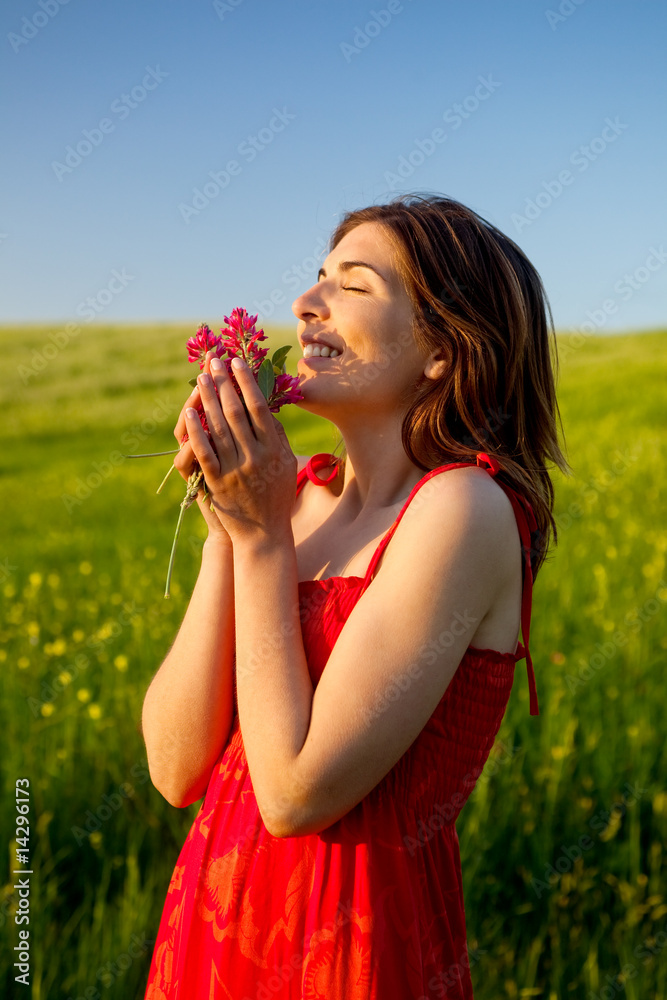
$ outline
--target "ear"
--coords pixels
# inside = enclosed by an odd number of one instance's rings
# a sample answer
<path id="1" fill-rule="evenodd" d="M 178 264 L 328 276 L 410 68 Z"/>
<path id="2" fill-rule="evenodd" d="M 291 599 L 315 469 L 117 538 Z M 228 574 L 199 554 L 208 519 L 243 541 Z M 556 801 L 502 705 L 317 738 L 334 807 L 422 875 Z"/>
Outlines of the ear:
<path id="1" fill-rule="evenodd" d="M 442 352 L 434 352 L 427 360 L 424 367 L 424 374 L 426 377 L 434 380 L 442 377 L 447 367 L 447 362 L 442 356 Z"/>

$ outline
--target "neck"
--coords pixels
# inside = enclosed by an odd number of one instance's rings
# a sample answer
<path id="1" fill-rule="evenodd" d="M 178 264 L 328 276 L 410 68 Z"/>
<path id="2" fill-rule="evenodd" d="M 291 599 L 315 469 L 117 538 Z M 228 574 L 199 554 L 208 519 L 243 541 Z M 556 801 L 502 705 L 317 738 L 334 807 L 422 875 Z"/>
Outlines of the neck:
<path id="1" fill-rule="evenodd" d="M 353 426 L 346 427 L 336 424 L 342 435 L 346 453 L 344 473 L 330 484 L 339 499 L 338 507 L 348 508 L 350 520 L 396 505 L 408 497 L 412 489 L 426 473 L 408 458 L 401 440 L 401 428 L 402 418 L 398 416 L 390 421 L 384 420 L 381 425 L 374 425 L 366 414 L 363 422 L 356 420 Z"/>

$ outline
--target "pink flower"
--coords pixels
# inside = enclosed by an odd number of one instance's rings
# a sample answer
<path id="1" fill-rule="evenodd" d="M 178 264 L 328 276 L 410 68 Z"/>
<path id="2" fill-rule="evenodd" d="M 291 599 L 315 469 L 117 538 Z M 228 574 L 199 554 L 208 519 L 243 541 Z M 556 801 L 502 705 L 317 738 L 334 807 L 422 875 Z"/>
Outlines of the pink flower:
<path id="1" fill-rule="evenodd" d="M 257 347 L 258 342 L 267 339 L 262 329 L 256 330 L 258 315 L 250 316 L 244 308 L 235 308 L 229 317 L 225 315 L 224 319 L 227 326 L 220 331 L 223 335 L 222 344 L 225 350 L 231 356 L 239 356 L 245 359 L 255 371 L 268 353 L 268 349 Z M 225 339 L 224 333 L 229 334 Z"/>
<path id="2" fill-rule="evenodd" d="M 224 352 L 222 344 L 222 337 L 213 334 L 207 324 L 202 324 L 198 329 L 196 335 L 187 341 L 188 359 L 190 363 L 199 362 L 200 366 L 200 370 L 204 370 L 207 351 L 215 349 L 217 357 L 221 357 Z"/>
<path id="3" fill-rule="evenodd" d="M 268 402 L 269 408 L 271 412 L 275 413 L 285 404 L 298 402 L 304 398 L 300 390 L 300 378 L 284 373 L 276 376 L 273 392 Z"/>

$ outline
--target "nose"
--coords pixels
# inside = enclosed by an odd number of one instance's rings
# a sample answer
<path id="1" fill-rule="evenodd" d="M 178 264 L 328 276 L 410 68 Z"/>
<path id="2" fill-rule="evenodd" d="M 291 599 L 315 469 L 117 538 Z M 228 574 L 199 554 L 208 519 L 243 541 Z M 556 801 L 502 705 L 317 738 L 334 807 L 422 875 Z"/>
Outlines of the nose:
<path id="1" fill-rule="evenodd" d="M 329 310 L 322 295 L 321 288 L 321 283 L 318 282 L 296 299 L 294 301 L 292 305 L 292 310 L 298 319 L 306 322 L 310 319 L 318 318 L 321 319 L 329 317 Z"/>

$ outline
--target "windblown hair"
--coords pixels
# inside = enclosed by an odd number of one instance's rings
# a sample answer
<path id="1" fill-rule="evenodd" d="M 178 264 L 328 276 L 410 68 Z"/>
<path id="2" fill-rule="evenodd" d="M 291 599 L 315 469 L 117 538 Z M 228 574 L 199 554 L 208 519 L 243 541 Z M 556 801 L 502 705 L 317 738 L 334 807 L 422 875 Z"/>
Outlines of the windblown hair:
<path id="1" fill-rule="evenodd" d="M 534 575 L 546 557 L 552 531 L 554 545 L 558 539 L 553 513 L 554 489 L 545 462 L 552 462 L 565 474 L 572 472 L 559 446 L 558 427 L 563 431 L 554 385 L 558 364 L 552 314 L 540 276 L 518 246 L 487 220 L 455 200 L 435 195 L 406 194 L 384 204 L 347 212 L 331 236 L 330 251 L 356 226 L 369 222 L 382 225 L 393 245 L 398 266 L 414 308 L 413 336 L 425 356 L 436 350 L 448 363 L 443 374 L 435 380 L 422 374 L 404 397 L 407 408 L 402 425 L 402 442 L 411 462 L 427 471 L 452 461 L 473 461 L 480 450 L 496 458 L 502 468 L 497 477 L 530 501 L 539 528 L 531 540 L 531 562 Z"/>

